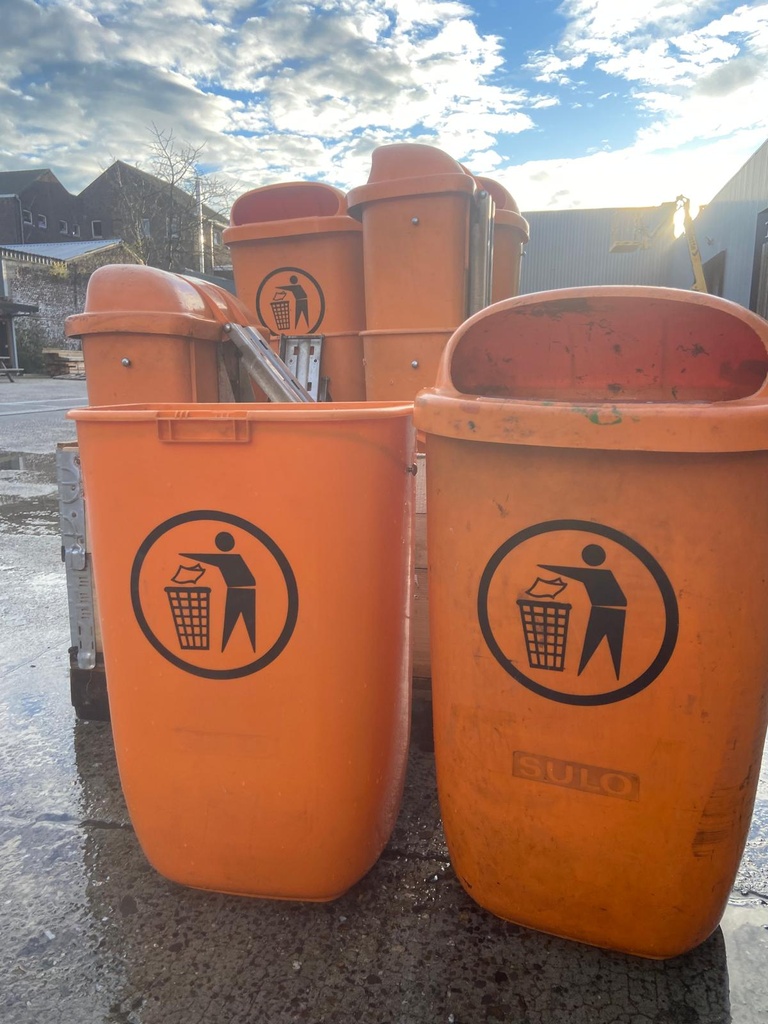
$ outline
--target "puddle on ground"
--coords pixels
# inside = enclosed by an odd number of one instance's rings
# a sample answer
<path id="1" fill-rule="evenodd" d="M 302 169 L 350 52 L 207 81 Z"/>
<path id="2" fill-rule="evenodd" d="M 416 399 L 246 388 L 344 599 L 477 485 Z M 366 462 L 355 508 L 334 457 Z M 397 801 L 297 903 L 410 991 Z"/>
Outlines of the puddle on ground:
<path id="1" fill-rule="evenodd" d="M 0 532 L 8 534 L 47 535 L 60 533 L 58 509 L 58 492 L 55 453 L 41 454 L 14 452 L 0 452 Z"/>
<path id="2" fill-rule="evenodd" d="M 39 484 L 43 483 L 56 485 L 57 480 L 55 452 L 43 454 L 38 453 L 6 452 L 0 451 L 0 480 L 27 482 L 31 484 Z"/>
<path id="3" fill-rule="evenodd" d="M 8 534 L 19 534 L 37 536 L 59 534 L 60 530 L 57 495 L 53 495 L 12 502 L 0 503 L 0 532 Z"/>

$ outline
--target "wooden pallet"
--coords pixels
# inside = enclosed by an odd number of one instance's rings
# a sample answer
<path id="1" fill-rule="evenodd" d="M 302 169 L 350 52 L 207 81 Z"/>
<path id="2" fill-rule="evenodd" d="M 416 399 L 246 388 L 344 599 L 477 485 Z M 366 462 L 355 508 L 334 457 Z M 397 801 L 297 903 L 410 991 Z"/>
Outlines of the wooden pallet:
<path id="1" fill-rule="evenodd" d="M 50 377 L 71 376 L 80 376 L 84 374 L 84 362 L 82 350 L 65 350 L 43 349 L 44 370 Z"/>

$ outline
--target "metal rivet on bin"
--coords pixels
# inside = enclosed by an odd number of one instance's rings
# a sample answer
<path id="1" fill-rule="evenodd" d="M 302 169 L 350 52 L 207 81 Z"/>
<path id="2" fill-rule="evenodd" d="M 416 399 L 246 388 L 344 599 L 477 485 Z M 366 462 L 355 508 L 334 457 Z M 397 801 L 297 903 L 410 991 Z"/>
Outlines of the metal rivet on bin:
<path id="1" fill-rule="evenodd" d="M 412 216 L 411 223 L 414 225 L 418 225 L 420 221 L 419 222 L 419 218 L 414 216 L 413 218 Z"/>
<path id="2" fill-rule="evenodd" d="M 127 367 L 131 366 L 131 361 L 128 357 L 124 357 L 121 361 L 122 366 Z"/>
<path id="3" fill-rule="evenodd" d="M 419 367 L 419 361 L 414 359 L 411 363 L 411 367 L 415 369 Z"/>

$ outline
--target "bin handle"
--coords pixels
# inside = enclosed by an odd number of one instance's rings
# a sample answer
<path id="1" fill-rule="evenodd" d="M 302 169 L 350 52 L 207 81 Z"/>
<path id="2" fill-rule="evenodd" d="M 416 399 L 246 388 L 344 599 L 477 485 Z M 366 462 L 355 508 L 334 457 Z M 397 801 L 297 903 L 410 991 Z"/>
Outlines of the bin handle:
<path id="1" fill-rule="evenodd" d="M 202 418 L 174 417 L 160 417 L 156 421 L 159 441 L 182 443 L 246 443 L 250 441 L 251 429 L 250 421 L 240 417 L 236 418 L 216 416 Z"/>

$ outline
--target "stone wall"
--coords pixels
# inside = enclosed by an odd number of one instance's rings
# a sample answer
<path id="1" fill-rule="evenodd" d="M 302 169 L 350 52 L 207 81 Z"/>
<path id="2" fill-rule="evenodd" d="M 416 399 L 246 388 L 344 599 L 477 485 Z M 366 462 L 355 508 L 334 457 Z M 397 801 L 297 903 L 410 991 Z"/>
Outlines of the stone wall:
<path id="1" fill-rule="evenodd" d="M 64 324 L 67 317 L 83 311 L 88 281 L 91 275 L 98 267 L 109 264 L 136 262 L 120 246 L 64 263 L 52 265 L 12 259 L 3 260 L 3 273 L 6 295 L 16 302 L 38 306 L 38 313 L 14 318 L 19 364 L 29 373 L 43 372 L 43 349 L 72 349 L 80 347 L 77 339 L 65 338 Z"/>

